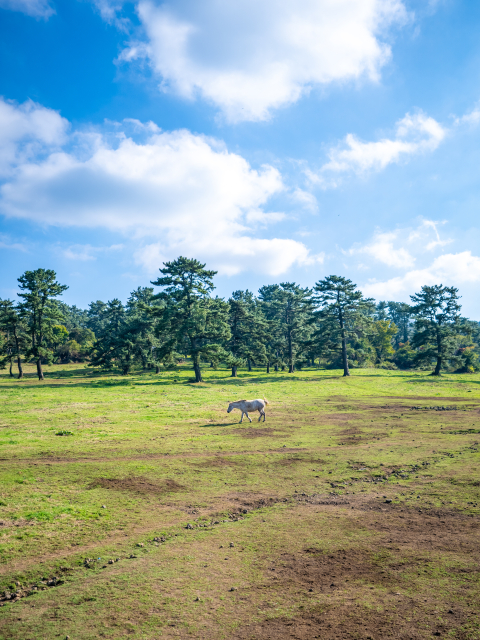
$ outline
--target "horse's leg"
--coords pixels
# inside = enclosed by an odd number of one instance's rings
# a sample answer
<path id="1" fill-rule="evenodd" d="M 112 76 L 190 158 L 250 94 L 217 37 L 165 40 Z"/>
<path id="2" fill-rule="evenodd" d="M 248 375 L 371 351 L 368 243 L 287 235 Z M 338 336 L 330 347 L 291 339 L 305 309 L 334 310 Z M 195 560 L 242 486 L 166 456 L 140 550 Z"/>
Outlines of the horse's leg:
<path id="1" fill-rule="evenodd" d="M 266 416 L 264 409 L 263 412 L 263 422 L 265 422 Z"/>
<path id="2" fill-rule="evenodd" d="M 262 410 L 260 409 L 258 409 L 259 414 L 259 418 L 258 421 L 260 421 L 262 417 Z"/>
<path id="3" fill-rule="evenodd" d="M 250 423 L 252 422 L 252 421 L 249 416 L 247 411 L 246 413 L 245 411 L 245 414 L 247 417 Z"/>
<path id="4" fill-rule="evenodd" d="M 243 421 L 244 412 L 242 411 L 240 423 L 244 422 Z"/>

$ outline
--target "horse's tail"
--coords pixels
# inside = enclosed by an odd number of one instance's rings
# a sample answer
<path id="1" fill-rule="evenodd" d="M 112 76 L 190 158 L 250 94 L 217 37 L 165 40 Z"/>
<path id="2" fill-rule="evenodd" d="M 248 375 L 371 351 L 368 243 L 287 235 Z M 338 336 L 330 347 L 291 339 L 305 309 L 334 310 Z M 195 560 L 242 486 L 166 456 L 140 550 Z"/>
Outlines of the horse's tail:
<path id="1" fill-rule="evenodd" d="M 266 405 L 267 404 L 268 406 L 269 403 L 265 397 L 263 397 L 263 399 Z"/>

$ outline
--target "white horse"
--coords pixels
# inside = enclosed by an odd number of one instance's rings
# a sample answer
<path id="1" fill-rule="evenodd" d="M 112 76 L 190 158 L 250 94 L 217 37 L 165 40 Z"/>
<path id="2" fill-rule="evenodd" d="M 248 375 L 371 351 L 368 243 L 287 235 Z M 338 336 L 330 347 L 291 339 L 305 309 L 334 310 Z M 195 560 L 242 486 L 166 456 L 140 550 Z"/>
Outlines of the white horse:
<path id="1" fill-rule="evenodd" d="M 269 402 L 264 398 L 262 399 L 256 399 L 251 401 L 243 400 L 232 402 L 228 405 L 227 413 L 229 413 L 234 409 L 239 409 L 242 413 L 240 423 L 242 423 L 245 414 L 251 424 L 252 421 L 247 413 L 250 411 L 258 411 L 260 415 L 258 421 L 260 421 L 263 415 L 263 421 L 265 422 L 266 417 L 265 412 L 265 406 Z"/>

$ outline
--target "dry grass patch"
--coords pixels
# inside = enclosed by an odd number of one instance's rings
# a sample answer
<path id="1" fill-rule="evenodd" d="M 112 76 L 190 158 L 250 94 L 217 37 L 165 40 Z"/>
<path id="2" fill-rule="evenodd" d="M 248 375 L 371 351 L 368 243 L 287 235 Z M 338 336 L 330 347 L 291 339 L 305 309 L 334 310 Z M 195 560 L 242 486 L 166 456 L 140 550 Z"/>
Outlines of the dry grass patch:
<path id="1" fill-rule="evenodd" d="M 177 483 L 175 480 L 167 479 L 160 483 L 151 483 L 148 479 L 141 476 L 131 476 L 119 479 L 113 478 L 97 478 L 87 486 L 89 489 L 102 488 L 111 490 L 131 492 L 143 494 L 147 494 L 160 495 L 165 493 L 183 490 L 185 487 Z"/>

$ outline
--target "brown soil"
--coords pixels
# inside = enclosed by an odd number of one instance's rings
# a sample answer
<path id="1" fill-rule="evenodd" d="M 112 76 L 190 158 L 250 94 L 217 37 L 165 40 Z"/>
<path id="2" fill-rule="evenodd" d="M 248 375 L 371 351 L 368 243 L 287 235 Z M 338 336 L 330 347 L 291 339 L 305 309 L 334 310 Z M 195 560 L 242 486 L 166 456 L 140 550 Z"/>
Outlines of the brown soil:
<path id="1" fill-rule="evenodd" d="M 171 454 L 167 453 L 147 453 L 136 455 L 117 457 L 112 456 L 110 457 L 72 457 L 50 456 L 30 458 L 0 458 L 0 462 L 27 464 L 34 466 L 58 464 L 69 464 L 83 462 L 97 462 L 106 463 L 120 461 L 124 462 L 127 461 L 171 459 L 206 458 L 206 457 L 221 456 L 223 452 L 195 452 L 175 453 Z M 250 450 L 232 451 L 228 453 L 228 456 L 259 455 L 274 453 L 300 452 L 305 450 L 305 447 L 284 447 L 275 449 L 264 449 L 261 451 Z"/>
<path id="2" fill-rule="evenodd" d="M 339 432 L 338 436 L 339 435 L 343 436 L 358 435 L 364 433 L 357 427 L 349 427 Z"/>
<path id="3" fill-rule="evenodd" d="M 264 611 L 265 620 L 240 627 L 232 637 L 236 640 L 337 639 L 381 640 L 388 638 L 406 640 L 448 636 L 452 631 L 458 640 L 465 640 L 478 637 L 473 602 L 469 608 L 455 595 L 455 576 L 464 573 L 472 587 L 480 576 L 478 548 L 480 521 L 459 513 L 434 510 L 427 513 L 419 513 L 412 509 L 399 513 L 384 512 L 383 507 L 373 505 L 377 512 L 362 515 L 360 527 L 388 532 L 384 539 L 378 539 L 375 548 L 361 548 L 341 549 L 332 553 L 318 548 L 305 549 L 304 554 L 284 554 L 272 561 L 265 573 L 266 584 L 253 590 L 264 590 L 268 584 L 277 591 L 294 593 L 297 601 L 300 593 L 305 597 L 304 611 L 294 617 L 268 617 L 269 603 L 265 602 L 258 608 Z M 447 601 L 443 601 L 440 593 L 425 592 L 422 597 L 409 598 L 410 586 L 409 573 L 434 573 L 438 568 L 438 557 L 435 561 L 426 554 L 432 550 L 469 553 L 469 564 L 464 566 L 450 566 L 442 561 L 442 571 L 451 575 L 452 585 Z M 374 609 L 356 602 L 359 598 L 363 601 L 371 589 L 376 603 Z M 327 595 L 331 603 L 320 606 L 307 600 Z M 250 592 L 244 596 L 255 596 Z"/>
<path id="4" fill-rule="evenodd" d="M 120 479 L 110 478 L 98 478 L 88 485 L 89 489 L 100 487 L 108 489 L 146 494 L 152 494 L 157 495 L 184 489 L 184 487 L 173 480 L 168 479 L 160 484 L 153 483 L 141 476 L 132 476 Z"/>
<path id="5" fill-rule="evenodd" d="M 413 640 L 429 638 L 436 636 L 445 637 L 449 631 L 454 631 L 456 640 L 465 640 L 476 637 L 460 628 L 468 622 L 468 615 L 456 606 L 451 614 L 445 613 L 442 622 L 438 622 L 438 615 L 430 603 L 419 609 L 418 603 L 405 596 L 392 597 L 388 607 L 383 611 L 357 606 L 353 598 L 349 604 L 340 604 L 320 609 L 314 609 L 294 618 L 267 619 L 263 622 L 245 626 L 231 637 L 235 640 L 310 640 L 317 638 L 324 640 L 381 640 L 388 638 L 399 640 Z"/>
<path id="6" fill-rule="evenodd" d="M 384 541 L 396 548 L 423 549 L 473 554 L 480 561 L 479 547 L 480 539 L 480 520 L 461 513 L 449 510 L 431 509 L 405 509 L 400 507 L 391 509 L 383 503 L 381 507 L 377 505 L 374 509 L 382 511 L 381 519 L 376 518 L 364 524 L 365 528 L 388 533 Z"/>
<path id="7" fill-rule="evenodd" d="M 245 438 L 272 437 L 279 437 L 282 433 L 286 433 L 284 429 L 276 429 L 268 427 L 246 427 L 242 428 L 233 429 L 231 433 L 240 435 Z"/>

